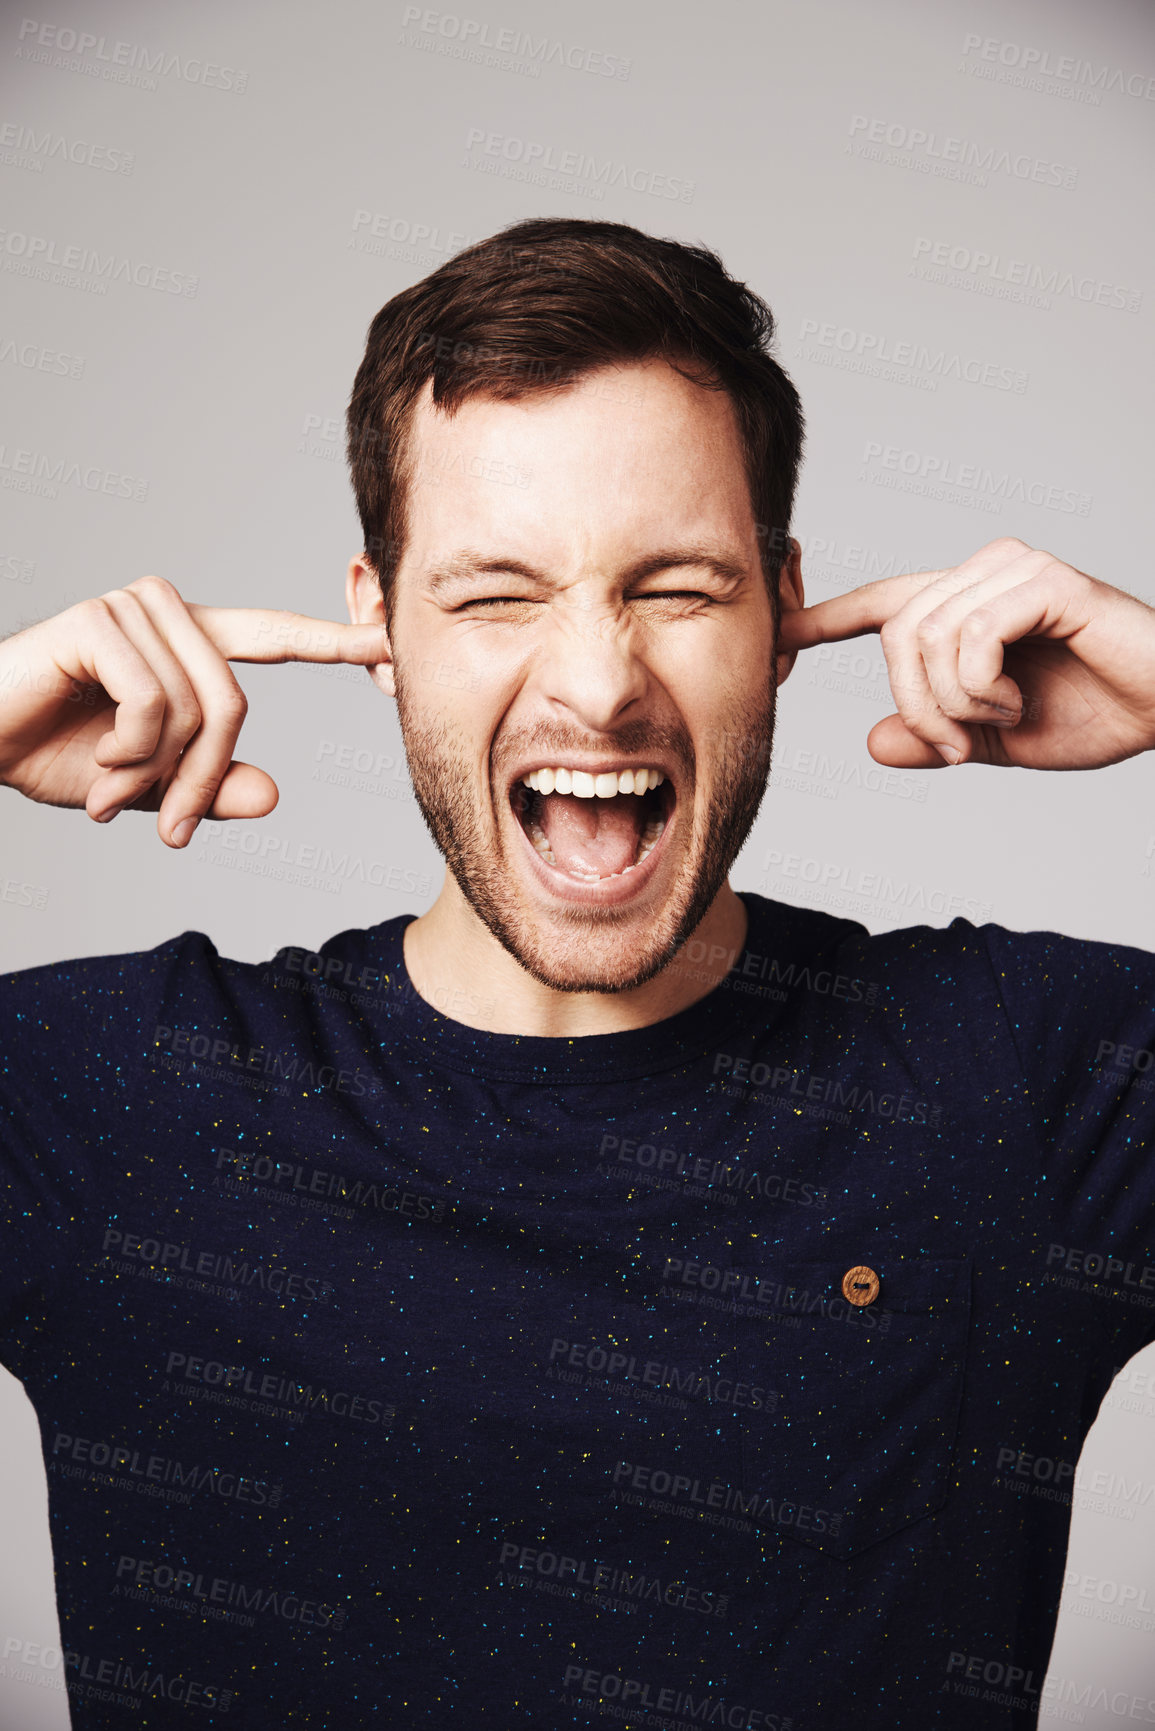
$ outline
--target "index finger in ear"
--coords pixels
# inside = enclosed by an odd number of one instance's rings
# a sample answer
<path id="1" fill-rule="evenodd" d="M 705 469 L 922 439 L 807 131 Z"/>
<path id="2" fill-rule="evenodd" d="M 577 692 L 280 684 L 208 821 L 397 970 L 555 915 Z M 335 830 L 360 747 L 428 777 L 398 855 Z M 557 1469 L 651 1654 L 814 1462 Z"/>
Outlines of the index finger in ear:
<path id="1" fill-rule="evenodd" d="M 339 663 L 370 666 L 388 659 L 388 646 L 382 625 L 348 625 L 276 609 L 224 608 L 188 603 L 188 610 L 198 627 L 228 661 L 275 664 L 290 662 Z"/>
<path id="2" fill-rule="evenodd" d="M 781 617 L 779 644 L 780 650 L 799 650 L 827 642 L 844 640 L 878 630 L 918 593 L 951 575 L 950 569 L 898 575 L 866 584 L 847 593 L 802 609 L 784 610 Z"/>

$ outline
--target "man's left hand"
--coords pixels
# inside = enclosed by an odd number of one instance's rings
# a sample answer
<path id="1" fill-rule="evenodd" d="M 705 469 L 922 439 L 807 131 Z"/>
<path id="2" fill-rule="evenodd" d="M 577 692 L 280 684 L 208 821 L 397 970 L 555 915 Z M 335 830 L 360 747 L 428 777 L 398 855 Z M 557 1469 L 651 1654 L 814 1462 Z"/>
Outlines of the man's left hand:
<path id="1" fill-rule="evenodd" d="M 964 761 L 1051 770 L 1095 768 L 1117 762 L 1155 746 L 1155 609 L 1013 537 L 990 542 L 957 568 L 896 576 L 864 585 L 842 596 L 783 613 L 779 649 L 791 652 L 878 631 L 897 710 L 873 727 L 866 742 L 874 760 L 891 766 L 929 768 Z"/>

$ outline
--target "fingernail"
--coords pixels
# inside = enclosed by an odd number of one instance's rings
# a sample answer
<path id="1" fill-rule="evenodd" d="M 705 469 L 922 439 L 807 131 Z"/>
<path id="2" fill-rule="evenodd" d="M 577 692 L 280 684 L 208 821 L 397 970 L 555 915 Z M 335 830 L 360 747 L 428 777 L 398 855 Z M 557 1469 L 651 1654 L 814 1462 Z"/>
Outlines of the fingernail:
<path id="1" fill-rule="evenodd" d="M 952 746 L 939 744 L 935 747 L 948 764 L 953 765 L 957 764 L 961 758 L 961 752 Z"/>
<path id="2" fill-rule="evenodd" d="M 199 822 L 199 817 L 188 817 L 180 822 L 174 829 L 172 833 L 173 843 L 178 847 L 184 847 L 191 838 Z"/>
<path id="3" fill-rule="evenodd" d="M 124 810 L 124 805 L 120 805 L 112 808 L 94 820 L 100 823 L 106 823 L 111 821 Z"/>
<path id="4" fill-rule="evenodd" d="M 1016 724 L 1019 718 L 1019 711 L 1008 709 L 1001 706 L 996 706 L 991 717 L 991 724 L 998 726 L 1011 726 Z"/>

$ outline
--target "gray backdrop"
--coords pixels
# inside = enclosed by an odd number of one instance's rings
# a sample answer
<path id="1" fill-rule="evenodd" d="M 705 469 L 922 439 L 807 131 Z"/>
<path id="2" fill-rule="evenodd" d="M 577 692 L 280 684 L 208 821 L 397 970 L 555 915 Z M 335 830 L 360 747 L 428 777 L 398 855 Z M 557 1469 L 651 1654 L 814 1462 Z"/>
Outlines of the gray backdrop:
<path id="1" fill-rule="evenodd" d="M 1151 233 L 1140 194 L 1151 182 L 1155 15 L 1145 0 L 823 0 L 687 5 L 466 0 L 457 14 L 397 3 L 186 5 L 25 0 L 0 18 L 0 269 L 4 298 L 0 332 L 0 628 L 9 630 L 154 570 L 193 600 L 278 605 L 341 617 L 344 563 L 360 545 L 338 428 L 369 320 L 384 301 L 468 242 L 528 213 L 602 216 L 710 246 L 771 302 L 811 429 L 796 523 L 814 600 L 877 574 L 952 563 L 1008 532 L 1155 601 L 1140 495 L 1149 462 Z M 131 814 L 107 828 L 2 795 L 0 963 L 5 969 L 153 945 L 185 927 L 207 930 L 224 953 L 250 959 L 429 905 L 440 867 L 409 793 L 393 709 L 356 669 L 242 669 L 252 706 L 241 751 L 279 779 L 281 805 L 262 825 L 201 829 L 186 855 L 164 850 L 148 817 Z M 852 913 L 873 930 L 964 916 L 1154 947 L 1155 828 L 1150 762 L 1058 776 L 984 769 L 873 779 L 864 736 L 890 705 L 876 637 L 804 656 L 783 693 L 774 787 L 734 874 L 735 886 Z M 1155 1349 L 1115 1382 L 1081 1462 L 1063 1612 L 1044 1708 L 1089 1727 L 1112 1725 L 1155 1690 Z M 0 1724 L 26 1731 L 65 1725 L 44 1488 L 32 1410 L 15 1381 L 0 1372 Z"/>

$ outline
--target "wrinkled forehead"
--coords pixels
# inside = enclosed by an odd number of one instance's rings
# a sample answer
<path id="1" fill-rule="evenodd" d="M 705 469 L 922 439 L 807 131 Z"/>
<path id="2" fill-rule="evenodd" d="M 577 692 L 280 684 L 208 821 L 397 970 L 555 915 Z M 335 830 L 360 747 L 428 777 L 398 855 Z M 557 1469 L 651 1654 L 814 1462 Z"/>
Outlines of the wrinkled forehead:
<path id="1" fill-rule="evenodd" d="M 568 559 L 620 545 L 636 556 L 640 544 L 723 535 L 746 544 L 753 536 L 752 510 L 736 418 L 728 394 L 693 383 L 662 360 L 599 368 L 564 386 L 529 390 L 510 400 L 478 392 L 449 412 L 434 405 L 429 384 L 413 410 L 408 446 L 408 563 L 445 555 L 449 543 L 502 548 L 521 557 Z"/>

